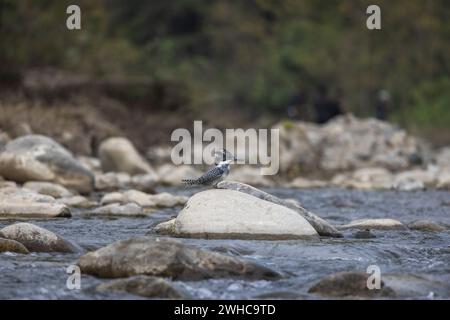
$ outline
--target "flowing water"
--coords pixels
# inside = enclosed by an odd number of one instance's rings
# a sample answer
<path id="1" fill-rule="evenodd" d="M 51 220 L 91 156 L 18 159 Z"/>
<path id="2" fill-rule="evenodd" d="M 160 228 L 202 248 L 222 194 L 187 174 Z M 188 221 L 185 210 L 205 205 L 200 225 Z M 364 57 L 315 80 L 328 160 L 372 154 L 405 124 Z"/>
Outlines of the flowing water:
<path id="1" fill-rule="evenodd" d="M 250 281 L 231 279 L 220 279 L 186 282 L 174 281 L 175 285 L 186 291 L 194 298 L 219 299 L 276 298 L 320 298 L 307 293 L 308 288 L 324 276 L 341 271 L 359 270 L 365 272 L 369 265 L 380 266 L 382 277 L 396 279 L 396 284 L 406 290 L 406 298 L 439 298 L 450 299 L 450 231 L 438 232 L 409 231 L 373 231 L 377 238 L 371 239 L 358 239 L 353 236 L 356 231 L 346 231 L 344 238 L 336 239 L 276 241 L 181 239 L 177 240 L 205 249 L 255 261 L 281 273 L 285 276 L 281 281 Z M 264 190 L 280 197 L 297 199 L 308 209 L 334 224 L 343 224 L 359 218 L 393 218 L 405 223 L 420 219 L 424 219 L 450 224 L 450 192 L 433 190 L 414 192 L 368 191 L 333 189 L 300 190 L 294 189 L 271 188 Z M 0 253 L 0 299 L 140 299 L 140 297 L 124 293 L 100 293 L 93 290 L 94 286 L 107 280 L 85 275 L 81 277 L 81 290 L 69 290 L 66 286 L 67 275 L 66 268 L 77 261 L 81 254 L 33 253 L 26 255 L 7 253 Z M 160 210 L 147 217 L 120 217 L 112 218 L 88 216 L 82 212 L 75 212 L 71 218 L 41 220 L 33 219 L 28 222 L 44 227 L 79 245 L 86 252 L 109 244 L 117 240 L 146 235 L 158 237 L 150 232 L 152 226 L 175 215 L 181 208 Z M 157 190 L 189 195 L 197 191 L 173 188 Z M 0 220 L 0 228 L 15 222 L 11 220 Z"/>

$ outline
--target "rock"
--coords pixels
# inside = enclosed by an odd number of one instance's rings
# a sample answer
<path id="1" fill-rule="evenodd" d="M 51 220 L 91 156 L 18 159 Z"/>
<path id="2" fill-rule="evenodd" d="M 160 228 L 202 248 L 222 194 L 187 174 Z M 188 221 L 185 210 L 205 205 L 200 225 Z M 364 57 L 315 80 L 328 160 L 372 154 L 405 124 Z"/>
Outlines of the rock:
<path id="1" fill-rule="evenodd" d="M 394 184 L 394 189 L 401 191 L 411 191 L 424 190 L 425 188 L 425 184 L 424 186 L 423 182 L 416 180 L 411 180 L 407 179 L 409 180 L 403 180 Z"/>
<path id="2" fill-rule="evenodd" d="M 413 222 L 412 222 L 407 225 L 409 229 L 415 230 L 426 231 L 437 232 L 444 231 L 448 228 L 432 221 L 426 220 L 418 220 Z"/>
<path id="3" fill-rule="evenodd" d="M 236 167 L 231 170 L 228 179 L 237 181 L 248 184 L 259 186 L 272 186 L 275 184 L 267 176 L 261 175 L 261 172 L 259 168 L 254 168 L 246 166 L 244 167 Z"/>
<path id="4" fill-rule="evenodd" d="M 337 226 L 337 228 L 341 230 L 350 229 L 361 229 L 365 230 L 369 229 L 382 230 L 405 230 L 406 228 L 402 223 L 396 220 L 392 219 L 362 219 L 358 220 L 355 220 L 345 225 Z"/>
<path id="5" fill-rule="evenodd" d="M 93 187 L 93 176 L 91 172 L 75 160 L 71 153 L 63 147 L 51 139 L 47 137 L 39 135 L 27 135 L 11 141 L 6 145 L 4 150 L 0 155 L 0 174 L 7 179 L 22 183 L 29 181 L 44 181 L 56 183 L 68 188 L 76 190 L 83 193 L 88 193 L 92 191 Z"/>
<path id="6" fill-rule="evenodd" d="M 176 219 L 175 230 L 176 235 L 190 237 L 245 239 L 265 239 L 269 240 L 286 239 L 311 238 L 317 237 L 317 233 L 311 225 L 297 212 L 283 206 L 259 199 L 246 193 L 232 190 L 213 189 L 197 193 L 191 197 Z"/>
<path id="7" fill-rule="evenodd" d="M 231 181 L 221 181 L 217 186 L 217 188 L 222 189 L 234 190 L 248 194 L 257 198 L 271 202 L 275 204 L 283 206 L 293 210 L 297 212 L 310 223 L 319 235 L 324 236 L 338 237 L 342 237 L 342 234 L 328 222 L 303 208 L 299 202 L 294 200 L 294 201 L 291 200 L 281 199 L 270 194 L 248 185 L 242 183 Z"/>
<path id="8" fill-rule="evenodd" d="M 437 179 L 436 187 L 439 189 L 441 189 L 450 190 L 450 166 L 440 169 Z"/>
<path id="9" fill-rule="evenodd" d="M 1 180 L 1 176 L 0 179 L 0 189 L 3 188 L 12 188 L 16 189 L 18 188 L 16 183 L 12 181 L 7 181 Z"/>
<path id="10" fill-rule="evenodd" d="M 336 297 L 355 297 L 368 298 L 391 297 L 395 296 L 395 292 L 390 288 L 385 285 L 383 280 L 381 280 L 381 289 L 368 289 L 367 285 L 367 281 L 370 274 L 362 272 L 351 271 L 349 272 L 340 272 L 326 277 L 320 280 L 308 290 L 309 293 L 318 294 L 323 296 Z"/>
<path id="11" fill-rule="evenodd" d="M 314 180 L 306 179 L 301 177 L 297 177 L 289 183 L 288 183 L 287 187 L 294 188 L 303 188 L 307 189 L 314 188 L 321 188 L 329 186 L 329 183 L 325 181 L 319 180 Z"/>
<path id="12" fill-rule="evenodd" d="M 37 182 L 31 181 L 33 182 L 28 182 L 23 185 L 24 188 L 31 190 L 37 193 L 51 196 L 55 198 L 59 198 L 72 196 L 74 194 L 68 190 L 64 187 L 60 185 L 54 183 L 46 182 Z"/>
<path id="13" fill-rule="evenodd" d="M 148 195 L 148 199 L 152 202 L 154 203 L 153 207 L 171 207 L 184 205 L 187 201 L 189 197 L 183 196 L 179 196 L 170 194 L 166 192 L 156 194 L 152 195 Z M 132 190 L 125 192 L 125 196 L 131 201 L 133 201 L 134 195 L 130 194 Z"/>
<path id="14" fill-rule="evenodd" d="M 100 144 L 99 151 L 99 156 L 103 170 L 106 172 L 110 171 L 117 172 L 125 172 L 131 175 L 140 174 L 152 174 L 157 175 L 154 171 L 141 155 L 137 151 L 132 143 L 128 139 L 121 137 L 113 137 L 107 139 Z"/>
<path id="15" fill-rule="evenodd" d="M 79 162 L 79 163 L 92 172 L 99 173 L 100 173 L 102 169 L 101 167 L 101 163 L 99 159 L 94 157 L 82 156 L 78 156 L 77 159 Z"/>
<path id="16" fill-rule="evenodd" d="M 126 240 L 120 240 L 98 250 L 84 255 L 80 258 L 78 264 L 83 274 L 88 274 L 104 278 L 116 278 L 143 275 L 163 277 L 168 277 L 179 280 L 199 280 L 211 278 L 235 278 L 276 280 L 280 278 L 279 274 L 255 263 L 203 250 L 171 240 L 156 239 L 145 237 Z"/>
<path id="17" fill-rule="evenodd" d="M 129 174 L 125 173 L 118 173 L 111 172 L 104 174 L 95 174 L 95 189 L 101 191 L 113 191 L 127 188 L 131 182 L 131 178 Z"/>
<path id="18" fill-rule="evenodd" d="M 0 237 L 21 242 L 29 251 L 36 252 L 76 252 L 76 247 L 59 236 L 50 231 L 32 224 L 26 223 L 17 223 L 0 229 Z"/>
<path id="19" fill-rule="evenodd" d="M 184 196 L 178 196 L 169 194 L 165 192 L 157 194 L 148 194 L 141 191 L 133 190 L 129 190 L 122 193 L 118 192 L 111 193 L 104 195 L 101 201 L 102 204 L 119 203 L 123 204 L 128 203 L 135 203 L 142 207 L 146 208 L 167 207 L 172 207 L 185 204 L 188 198 Z"/>
<path id="20" fill-rule="evenodd" d="M 192 178 L 196 178 L 202 175 L 201 171 L 195 169 L 191 166 L 184 165 L 176 166 L 169 164 L 167 164 L 162 166 L 157 169 L 158 175 L 160 178 L 161 183 L 168 185 L 172 185 L 176 186 L 182 185 L 182 179 Z"/>
<path id="21" fill-rule="evenodd" d="M 102 205 L 106 205 L 114 203 L 126 203 L 126 200 L 124 194 L 120 192 L 111 192 L 113 193 L 108 193 L 103 196 L 100 202 Z"/>
<path id="22" fill-rule="evenodd" d="M 368 167 L 382 167 L 395 171 L 407 169 L 411 166 L 427 160 L 428 146 L 421 141 L 409 135 L 403 130 L 389 123 L 373 119 L 359 119 L 351 115 L 346 115 L 333 118 L 322 126 L 304 122 L 286 122 L 275 125 L 274 128 L 280 129 L 280 170 L 285 173 L 296 167 L 306 171 L 317 169 L 331 172 L 351 170 Z"/>
<path id="23" fill-rule="evenodd" d="M 8 133 L 1 131 L 0 132 L 0 153 L 3 150 L 6 145 L 11 139 Z"/>
<path id="24" fill-rule="evenodd" d="M 71 215 L 69 208 L 66 205 L 56 202 L 54 198 L 50 196 L 38 194 L 30 190 L 10 187 L 0 188 L 0 217 L 27 218 L 41 218 L 64 217 L 70 217 Z"/>
<path id="25" fill-rule="evenodd" d="M 155 193 L 154 189 L 159 180 L 154 174 L 142 174 L 138 175 L 135 175 L 131 177 L 130 186 L 130 188 L 139 190 L 140 191 L 151 193 Z"/>
<path id="26" fill-rule="evenodd" d="M 322 138 L 320 127 L 314 124 L 305 122 L 285 122 L 274 126 L 274 129 L 279 129 L 280 142 L 279 149 L 280 170 L 283 174 L 298 166 L 302 168 L 307 168 L 312 167 L 317 168 L 320 158 L 318 151 L 320 149 L 319 145 Z"/>
<path id="27" fill-rule="evenodd" d="M 74 196 L 64 197 L 56 200 L 57 203 L 60 203 L 65 205 L 69 207 L 80 208 L 89 208 L 93 207 L 97 205 L 95 202 L 91 201 L 85 197 L 83 196 L 78 195 Z"/>
<path id="28" fill-rule="evenodd" d="M 99 215 L 114 215 L 133 216 L 137 216 L 144 215 L 145 214 L 142 207 L 134 203 L 130 203 L 122 205 L 121 205 L 117 203 L 113 203 L 108 205 L 97 208 L 91 211 L 92 214 Z"/>
<path id="29" fill-rule="evenodd" d="M 346 188 L 363 189 L 391 189 L 393 182 L 393 177 L 391 173 L 386 169 L 377 167 L 367 168 L 358 169 L 351 173 L 347 174 L 339 174 L 333 177 L 332 182 L 335 185 Z"/>
<path id="30" fill-rule="evenodd" d="M 361 230 L 363 231 L 358 231 L 354 234 L 354 238 L 359 239 L 369 239 L 376 238 L 376 236 L 369 230 Z"/>
<path id="31" fill-rule="evenodd" d="M 0 238 L 0 252 L 12 252 L 24 254 L 28 254 L 30 252 L 29 251 L 24 245 L 17 241 L 8 239 Z"/>
<path id="32" fill-rule="evenodd" d="M 407 298 L 420 299 L 448 297 L 450 292 L 450 285 L 448 282 L 433 278 L 432 276 L 428 275 L 402 273 L 400 274 L 391 274 L 383 275 L 383 279 L 387 285 L 395 291 L 397 298 Z"/>
<path id="33" fill-rule="evenodd" d="M 96 289 L 101 292 L 117 291 L 126 292 L 132 294 L 149 298 L 174 299 L 187 299 L 191 297 L 166 280 L 160 278 L 148 276 L 135 276 L 130 278 L 116 280 L 98 285 Z"/>
<path id="34" fill-rule="evenodd" d="M 153 229 L 154 232 L 160 234 L 170 235 L 175 234 L 175 225 L 176 219 L 171 219 L 171 220 L 159 223 Z"/>
<path id="35" fill-rule="evenodd" d="M 436 162 L 437 166 L 442 167 L 449 166 L 450 164 L 450 146 L 442 148 L 436 153 L 434 161 Z"/>

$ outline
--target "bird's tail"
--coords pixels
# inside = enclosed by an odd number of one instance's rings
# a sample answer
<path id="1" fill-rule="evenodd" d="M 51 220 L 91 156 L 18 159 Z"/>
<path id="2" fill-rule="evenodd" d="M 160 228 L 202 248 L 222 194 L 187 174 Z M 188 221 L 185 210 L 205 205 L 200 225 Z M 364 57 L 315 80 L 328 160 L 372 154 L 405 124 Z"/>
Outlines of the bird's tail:
<path id="1" fill-rule="evenodd" d="M 186 185 L 184 186 L 189 186 L 196 185 L 197 183 L 197 179 L 182 179 L 182 182 Z"/>

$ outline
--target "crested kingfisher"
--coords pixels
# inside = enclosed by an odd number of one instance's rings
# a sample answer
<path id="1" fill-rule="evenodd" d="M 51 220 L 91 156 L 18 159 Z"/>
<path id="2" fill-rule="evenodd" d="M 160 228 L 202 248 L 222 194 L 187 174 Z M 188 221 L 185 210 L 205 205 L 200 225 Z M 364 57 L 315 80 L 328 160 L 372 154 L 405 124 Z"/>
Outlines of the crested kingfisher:
<path id="1" fill-rule="evenodd" d="M 187 186 L 196 185 L 212 186 L 214 187 L 228 175 L 230 171 L 230 164 L 238 159 L 225 149 L 220 150 L 222 151 L 215 152 L 215 166 L 209 170 L 200 177 L 196 179 L 184 179 L 182 180 Z"/>

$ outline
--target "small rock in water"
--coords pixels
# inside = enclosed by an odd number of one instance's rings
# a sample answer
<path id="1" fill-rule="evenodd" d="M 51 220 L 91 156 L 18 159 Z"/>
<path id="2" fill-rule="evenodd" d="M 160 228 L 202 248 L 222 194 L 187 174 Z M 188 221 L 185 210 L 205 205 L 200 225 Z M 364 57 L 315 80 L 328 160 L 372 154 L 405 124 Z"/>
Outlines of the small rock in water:
<path id="1" fill-rule="evenodd" d="M 349 229 L 360 229 L 367 230 L 365 229 L 386 230 L 405 230 L 406 228 L 402 223 L 396 220 L 392 219 L 358 219 L 360 220 L 355 220 L 345 225 L 337 226 L 337 228 L 342 230 Z"/>
<path id="2" fill-rule="evenodd" d="M 412 222 L 407 225 L 409 229 L 415 230 L 437 232 L 444 231 L 448 228 L 432 221 L 426 220 L 418 220 L 413 222 Z"/>
<path id="3" fill-rule="evenodd" d="M 41 218 L 64 217 L 71 217 L 70 209 L 66 205 L 59 203 L 51 196 L 39 194 L 27 189 L 21 189 L 13 187 L 6 187 L 4 188 L 0 188 L 0 216 L 4 217 L 23 218 Z"/>
<path id="4" fill-rule="evenodd" d="M 117 203 L 113 203 L 108 205 L 97 208 L 93 210 L 92 209 L 92 214 L 99 215 L 114 215 L 135 216 L 144 215 L 144 213 L 143 208 L 138 205 L 134 203 L 130 203 L 123 205 L 121 205 Z"/>
<path id="5" fill-rule="evenodd" d="M 120 291 L 149 298 L 174 299 L 188 299 L 190 296 L 166 280 L 160 278 L 148 276 L 144 276 L 136 276 L 129 278 L 116 280 L 98 285 L 96 289 L 101 292 L 116 291 Z"/>
<path id="6" fill-rule="evenodd" d="M 72 196 L 74 194 L 73 193 L 69 191 L 69 190 L 62 186 L 54 183 L 46 182 L 39 182 L 31 181 L 33 182 L 28 182 L 23 185 L 24 188 L 31 190 L 37 193 L 51 196 L 55 198 L 59 198 Z"/>
<path id="7" fill-rule="evenodd" d="M 90 200 L 83 196 L 77 195 L 78 196 L 74 196 L 64 197 L 56 200 L 57 204 L 58 203 L 64 204 L 70 207 L 81 208 L 90 208 L 96 205 L 96 203 Z"/>
<path id="8" fill-rule="evenodd" d="M 17 241 L 3 238 L 0 238 L 0 252 L 13 252 L 17 253 L 28 254 L 29 250 L 21 243 Z"/>
<path id="9" fill-rule="evenodd" d="M 85 254 L 79 259 L 78 263 L 83 273 L 105 278 L 115 278 L 139 275 L 159 276 L 182 280 L 199 280 L 211 278 L 228 278 L 263 279 L 275 280 L 281 277 L 278 273 L 255 263 L 199 249 L 195 247 L 171 240 L 143 237 L 117 241 L 96 251 Z"/>
<path id="10" fill-rule="evenodd" d="M 119 203 L 123 204 L 130 203 L 135 203 L 144 208 L 171 207 L 182 205 L 184 205 L 188 199 L 187 197 L 183 196 L 179 196 L 170 194 L 166 192 L 155 194 L 148 194 L 144 192 L 136 190 L 129 190 L 122 193 L 120 192 L 115 192 L 104 195 L 101 201 L 102 204 Z"/>
<path id="11" fill-rule="evenodd" d="M 308 290 L 308 292 L 325 296 L 336 297 L 355 297 L 370 298 L 395 296 L 395 292 L 390 288 L 385 286 L 383 281 L 381 280 L 381 289 L 369 289 L 367 284 L 370 274 L 362 272 L 351 271 L 349 272 L 340 272 L 326 277 L 320 280 Z"/>
<path id="12" fill-rule="evenodd" d="M 369 230 L 361 230 L 363 231 L 358 231 L 354 234 L 354 238 L 359 239 L 369 239 L 376 238 L 376 236 Z"/>
<path id="13" fill-rule="evenodd" d="M 32 224 L 26 223 L 17 223 L 0 229 L 0 237 L 16 241 L 22 243 L 30 252 L 76 252 L 76 247 L 59 236 L 50 231 Z"/>

